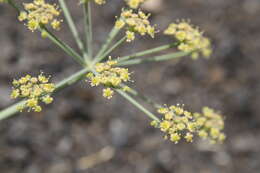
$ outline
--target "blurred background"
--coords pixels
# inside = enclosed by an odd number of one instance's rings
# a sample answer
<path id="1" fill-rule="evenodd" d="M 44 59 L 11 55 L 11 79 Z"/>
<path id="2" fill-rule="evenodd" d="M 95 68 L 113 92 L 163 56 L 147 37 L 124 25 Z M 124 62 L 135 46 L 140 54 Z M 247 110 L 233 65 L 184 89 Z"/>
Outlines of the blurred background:
<path id="1" fill-rule="evenodd" d="M 259 56 L 260 46 L 260 0 L 153 0 L 143 6 L 144 11 L 152 13 L 152 23 L 157 24 L 159 31 L 165 29 L 169 23 L 178 19 L 190 19 L 193 24 L 200 26 L 207 36 L 211 38 L 214 46 L 214 53 L 210 60 L 200 59 L 194 62 L 188 57 L 177 60 L 139 65 L 129 68 L 133 72 L 132 77 L 135 82 L 131 85 L 144 94 L 149 96 L 159 103 L 173 104 L 184 103 L 186 108 L 195 111 L 200 111 L 201 107 L 208 106 L 221 111 L 225 117 L 227 139 L 223 145 L 210 145 L 198 139 L 191 144 L 182 141 L 176 145 L 168 141 L 163 141 L 161 132 L 149 126 L 149 119 L 132 105 L 118 95 L 109 100 L 102 98 L 102 88 L 91 88 L 88 83 L 82 81 L 58 93 L 53 104 L 46 106 L 41 113 L 29 113 L 25 112 L 6 120 L 0 122 L 0 172 L 7 173 L 112 173 L 116 172 L 127 173 L 258 173 L 260 169 L 260 87 L 259 72 L 260 60 Z M 15 102 L 9 98 L 12 79 L 28 73 L 37 75 L 41 71 L 53 76 L 53 81 L 59 81 L 79 70 L 79 66 L 48 40 L 42 39 L 38 33 L 29 31 L 23 24 L 18 22 L 15 11 L 9 6 L 0 4 L 0 109 Z M 94 45 L 96 51 L 112 27 L 115 20 L 115 15 L 119 15 L 124 2 L 123 0 L 111 0 L 104 6 L 93 5 Z M 125 55 L 138 51 L 168 43 L 171 39 L 158 33 L 157 39 L 141 38 L 130 44 L 124 44 L 118 51 L 112 52 L 114 57 Z M 68 0 L 68 4 L 71 10 L 79 31 L 83 32 L 83 20 L 81 8 L 75 0 Z M 56 34 L 71 46 L 77 48 L 64 21 L 61 31 Z M 167 52 L 176 51 L 172 49 Z"/>

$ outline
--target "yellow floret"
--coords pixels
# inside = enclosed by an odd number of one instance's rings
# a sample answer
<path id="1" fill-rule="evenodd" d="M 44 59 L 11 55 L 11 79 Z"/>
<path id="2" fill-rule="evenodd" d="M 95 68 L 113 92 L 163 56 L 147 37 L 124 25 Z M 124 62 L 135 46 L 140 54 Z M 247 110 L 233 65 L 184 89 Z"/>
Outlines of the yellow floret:
<path id="1" fill-rule="evenodd" d="M 53 98 L 48 95 L 46 97 L 45 95 L 42 99 L 42 100 L 45 104 L 49 104 L 53 102 Z"/>
<path id="2" fill-rule="evenodd" d="M 125 22 L 122 20 L 120 19 L 116 21 L 115 26 L 117 29 L 120 29 L 124 27 L 125 26 Z"/>
<path id="3" fill-rule="evenodd" d="M 20 93 L 18 89 L 14 89 L 11 94 L 11 98 L 14 99 L 18 97 L 19 97 Z"/>
<path id="4" fill-rule="evenodd" d="M 27 19 L 27 13 L 25 11 L 21 11 L 23 12 L 20 12 L 19 17 L 18 16 L 19 21 L 23 21 Z"/>
<path id="5" fill-rule="evenodd" d="M 187 142 L 192 142 L 193 140 L 193 134 L 189 133 L 187 133 L 184 138 L 185 138 Z"/>
<path id="6" fill-rule="evenodd" d="M 114 93 L 114 91 L 110 88 L 105 88 L 107 89 L 103 89 L 103 96 L 108 99 L 111 99 Z"/>
<path id="7" fill-rule="evenodd" d="M 125 41 L 129 42 L 133 41 L 135 39 L 135 35 L 134 32 L 128 31 L 126 31 L 126 36 L 127 40 Z"/>
<path id="8" fill-rule="evenodd" d="M 171 126 L 171 122 L 169 121 L 165 121 L 167 120 L 163 121 L 160 123 L 160 127 L 163 132 L 166 132 Z"/>
<path id="9" fill-rule="evenodd" d="M 140 4 L 144 2 L 146 0 L 127 0 L 127 3 L 129 7 L 134 9 L 138 8 Z"/>
<path id="10" fill-rule="evenodd" d="M 179 134 L 178 133 L 174 133 L 170 135 L 170 140 L 175 143 L 178 143 L 179 142 L 181 138 Z"/>

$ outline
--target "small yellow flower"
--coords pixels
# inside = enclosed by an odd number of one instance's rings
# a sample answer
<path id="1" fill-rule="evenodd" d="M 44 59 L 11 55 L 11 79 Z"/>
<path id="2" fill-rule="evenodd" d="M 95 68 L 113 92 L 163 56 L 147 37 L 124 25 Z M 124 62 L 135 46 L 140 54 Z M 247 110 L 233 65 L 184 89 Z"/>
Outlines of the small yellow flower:
<path id="1" fill-rule="evenodd" d="M 120 29 L 124 27 L 125 23 L 123 20 L 120 19 L 116 21 L 115 26 L 117 29 Z"/>
<path id="2" fill-rule="evenodd" d="M 111 99 L 114 93 L 114 91 L 110 88 L 107 88 L 103 89 L 103 96 L 108 99 Z"/>
<path id="3" fill-rule="evenodd" d="M 193 140 L 193 134 L 189 133 L 187 133 L 184 138 L 185 138 L 187 142 L 192 142 Z"/>
<path id="4" fill-rule="evenodd" d="M 42 74 L 41 73 L 38 77 L 38 80 L 42 83 L 47 83 L 49 81 L 49 77 L 47 77 Z"/>
<path id="5" fill-rule="evenodd" d="M 181 138 L 179 134 L 178 133 L 174 133 L 170 135 L 170 140 L 175 143 L 177 144 L 180 140 Z"/>
<path id="6" fill-rule="evenodd" d="M 135 38 L 135 33 L 130 31 L 126 31 L 126 36 L 127 40 L 125 41 L 129 42 L 133 41 Z"/>
<path id="7" fill-rule="evenodd" d="M 127 3 L 129 7 L 134 9 L 138 8 L 140 4 L 144 2 L 146 0 L 127 0 Z"/>
<path id="8" fill-rule="evenodd" d="M 11 98 L 14 99 L 18 97 L 19 97 L 20 93 L 21 92 L 17 89 L 14 89 L 11 94 Z"/>
<path id="9" fill-rule="evenodd" d="M 37 105 L 39 106 L 37 106 L 32 109 L 36 112 L 41 112 L 42 110 L 41 106 Z"/>
<path id="10" fill-rule="evenodd" d="M 171 126 L 171 122 L 169 121 L 165 121 L 167 120 L 163 121 L 160 123 L 160 127 L 163 132 L 166 132 Z"/>
<path id="11" fill-rule="evenodd" d="M 199 130 L 198 134 L 201 138 L 206 139 L 208 137 L 208 133 L 204 130 Z"/>
<path id="12" fill-rule="evenodd" d="M 52 28 L 56 30 L 60 30 L 61 22 L 62 21 L 59 21 L 55 19 L 56 20 L 53 20 L 51 24 Z"/>
<path id="13" fill-rule="evenodd" d="M 169 120 L 173 119 L 174 113 L 170 112 L 164 114 L 164 118 L 167 120 Z"/>
<path id="14" fill-rule="evenodd" d="M 159 112 L 157 113 L 164 114 L 168 113 L 168 110 L 169 112 L 168 108 L 164 107 L 159 108 L 157 111 Z"/>
<path id="15" fill-rule="evenodd" d="M 32 99 L 28 99 L 26 103 L 27 106 L 30 107 L 34 107 L 38 105 L 38 100 L 34 98 L 30 98 Z"/>
<path id="16" fill-rule="evenodd" d="M 39 80 L 35 77 L 33 77 L 29 80 L 33 83 L 37 83 L 38 81 Z"/>
<path id="17" fill-rule="evenodd" d="M 49 104 L 53 102 L 53 98 L 48 95 L 46 97 L 45 95 L 42 99 L 42 100 L 45 104 Z"/>
<path id="18" fill-rule="evenodd" d="M 21 11 L 23 12 L 20 12 L 19 17 L 18 16 L 19 21 L 23 21 L 27 19 L 27 13 L 25 11 Z"/>
<path id="19" fill-rule="evenodd" d="M 218 138 L 220 134 L 219 130 L 215 128 L 211 128 L 210 133 L 211 137 L 214 139 Z"/>
<path id="20" fill-rule="evenodd" d="M 177 129 L 180 130 L 184 130 L 186 127 L 184 123 L 178 123 L 177 125 Z"/>
<path id="21" fill-rule="evenodd" d="M 158 121 L 152 120 L 154 121 L 151 121 L 150 125 L 154 127 L 157 127 L 158 125 Z"/>

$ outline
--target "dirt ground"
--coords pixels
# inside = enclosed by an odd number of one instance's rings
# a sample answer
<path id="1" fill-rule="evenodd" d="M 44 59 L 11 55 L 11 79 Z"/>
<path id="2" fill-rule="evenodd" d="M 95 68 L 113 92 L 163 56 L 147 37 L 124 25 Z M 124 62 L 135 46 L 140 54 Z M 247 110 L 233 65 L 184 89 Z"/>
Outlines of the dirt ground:
<path id="1" fill-rule="evenodd" d="M 260 19 L 260 0 L 163 0 L 151 7 L 146 7 L 146 11 L 152 12 L 152 23 L 158 24 L 158 29 L 162 30 L 173 20 L 187 18 L 204 30 L 206 35 L 213 39 L 214 53 L 210 60 L 201 59 L 194 61 L 187 57 L 178 61 L 174 60 L 165 62 L 146 64 L 130 67 L 134 81 L 131 85 L 144 94 L 149 96 L 159 103 L 175 104 L 180 103 L 185 103 L 186 107 L 194 111 L 199 111 L 201 107 L 208 106 L 221 111 L 225 116 L 227 139 L 223 145 L 210 145 L 198 139 L 191 144 L 182 141 L 177 145 L 163 140 L 160 132 L 150 126 L 146 116 L 118 95 L 108 101 L 102 97 L 101 88 L 91 88 L 84 80 L 58 93 L 53 104 L 46 106 L 42 112 L 37 114 L 24 112 L 7 120 L 0 122 L 0 173 L 7 173 L 144 173 L 260 173 L 260 82 L 259 78 L 260 68 Z M 13 103 L 9 98 L 11 87 L 10 81 L 26 73 L 37 74 L 42 71 L 53 76 L 53 81 L 59 81 L 80 69 L 71 59 L 49 41 L 42 39 L 37 32 L 33 33 L 27 30 L 25 26 L 17 21 L 15 11 L 4 5 L 0 5 L 0 105 L 1 109 Z M 111 0 L 104 7 L 94 7 L 94 48 L 98 48 L 113 25 L 115 15 L 119 14 L 124 2 L 120 0 Z M 111 55 L 119 56 L 154 47 L 170 41 L 167 37 L 158 34 L 159 39 L 141 38 L 130 44 L 126 44 Z M 69 0 L 75 21 L 82 34 L 83 20 L 80 8 L 74 0 Z M 56 34 L 71 46 L 76 47 L 64 21 L 62 30 Z"/>

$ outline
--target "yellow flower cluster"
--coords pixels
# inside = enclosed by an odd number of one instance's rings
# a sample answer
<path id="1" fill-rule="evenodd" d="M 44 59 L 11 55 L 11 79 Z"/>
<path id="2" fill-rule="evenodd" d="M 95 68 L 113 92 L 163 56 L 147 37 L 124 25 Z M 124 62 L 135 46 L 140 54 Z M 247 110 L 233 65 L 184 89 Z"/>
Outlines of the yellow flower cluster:
<path id="1" fill-rule="evenodd" d="M 29 108 L 28 112 L 32 110 L 36 112 L 40 112 L 42 109 L 40 105 L 39 106 L 39 101 L 41 101 L 46 104 L 50 104 L 53 100 L 54 99 L 50 96 L 52 92 L 53 92 L 55 88 L 54 84 L 50 83 L 49 82 L 49 77 L 47 77 L 42 74 L 41 74 L 37 77 L 32 77 L 29 75 L 27 75 L 23 77 L 18 80 L 13 80 L 12 85 L 13 83 L 13 89 L 11 94 L 11 98 L 13 99 L 18 98 L 23 98 L 27 99 L 25 105 L 22 105 L 24 106 L 17 108 L 21 111 L 26 108 Z"/>
<path id="2" fill-rule="evenodd" d="M 213 143 L 218 142 L 222 142 L 225 138 L 225 134 L 221 131 L 224 127 L 223 117 L 212 109 L 205 107 L 203 108 L 202 113 L 192 113 L 186 110 L 185 111 L 181 105 L 175 105 L 177 106 L 163 107 L 158 109 L 158 113 L 163 115 L 161 122 L 155 121 L 151 121 L 151 125 L 157 128 L 161 128 L 159 129 L 167 135 L 164 136 L 165 140 L 169 138 L 172 142 L 177 143 L 183 138 L 185 138 L 187 142 L 192 142 L 195 134 L 204 139 L 209 139 Z"/>
<path id="3" fill-rule="evenodd" d="M 130 8 L 137 9 L 141 3 L 142 3 L 146 0 L 127 0 L 127 3 Z"/>
<path id="4" fill-rule="evenodd" d="M 154 38 L 155 31 L 155 27 L 150 25 L 150 23 L 148 19 L 150 15 L 148 14 L 147 16 L 146 14 L 139 10 L 139 12 L 138 13 L 134 13 L 133 10 L 123 10 L 121 14 L 121 17 L 116 21 L 115 26 L 118 29 L 120 29 L 126 26 L 126 34 L 127 42 L 130 42 L 134 40 L 135 38 L 135 33 L 138 33 L 143 36 L 144 35 L 148 34 L 149 35 L 153 38 Z"/>
<path id="5" fill-rule="evenodd" d="M 112 98 L 114 92 L 113 91 L 111 88 L 118 88 L 122 82 L 126 82 L 130 81 L 130 74 L 127 68 L 113 67 L 114 66 L 117 64 L 117 61 L 111 59 L 106 62 L 102 63 L 98 63 L 95 65 L 95 69 L 96 73 L 89 73 L 87 74 L 87 78 L 89 78 L 91 83 L 91 86 L 97 86 L 101 84 L 105 86 L 107 88 L 103 89 L 103 96 L 109 99 Z"/>
<path id="6" fill-rule="evenodd" d="M 201 53 L 204 57 L 208 57 L 211 55 L 212 51 L 210 40 L 207 37 L 203 36 L 203 34 L 198 28 L 194 27 L 188 22 L 183 20 L 184 21 L 179 21 L 175 23 L 170 24 L 166 30 L 165 29 L 164 34 L 174 36 L 177 41 L 179 42 L 178 47 L 178 49 L 185 52 L 189 52 L 194 51 L 191 55 L 194 59 L 198 58 L 198 57 Z"/>
<path id="7" fill-rule="evenodd" d="M 202 138 L 204 139 L 209 138 L 212 143 L 218 142 L 222 142 L 226 137 L 224 133 L 221 131 L 224 129 L 224 125 L 223 116 L 212 109 L 207 107 L 205 107 L 202 109 L 202 113 L 194 113 L 194 118 L 198 126 L 198 135 Z"/>
<path id="8" fill-rule="evenodd" d="M 53 29 L 58 30 L 60 29 L 60 27 L 62 20 L 58 20 L 57 18 L 60 14 L 60 12 L 57 5 L 55 3 L 54 5 L 46 3 L 45 0 L 35 0 L 31 3 L 23 3 L 25 11 L 22 11 L 19 16 L 18 18 L 20 21 L 24 21 L 27 20 L 27 27 L 32 31 L 34 31 L 39 28 L 41 24 L 43 25 L 50 24 Z"/>

